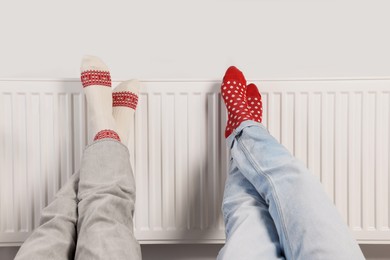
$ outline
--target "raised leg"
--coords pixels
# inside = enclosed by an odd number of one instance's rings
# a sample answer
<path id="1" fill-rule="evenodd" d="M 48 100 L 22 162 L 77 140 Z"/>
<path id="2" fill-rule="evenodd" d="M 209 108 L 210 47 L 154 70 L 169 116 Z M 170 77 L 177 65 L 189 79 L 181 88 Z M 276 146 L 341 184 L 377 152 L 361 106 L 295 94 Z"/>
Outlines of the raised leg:
<path id="1" fill-rule="evenodd" d="M 125 146 L 129 133 L 130 121 L 134 121 L 134 113 L 137 103 L 138 87 L 131 84 L 122 84 L 119 88 L 120 92 L 111 92 L 111 80 L 108 68 L 99 58 L 87 55 L 82 61 L 81 70 L 81 78 L 87 100 L 88 114 L 88 126 L 91 131 L 90 137 L 94 136 L 94 141 L 84 152 L 80 172 L 80 177 L 78 197 L 79 201 L 78 207 L 79 217 L 77 225 L 78 237 L 75 259 L 141 259 L 140 247 L 134 236 L 133 227 L 133 218 L 135 198 L 135 184 L 131 167 L 129 149 Z M 113 116 L 113 106 L 117 108 Z"/>
<path id="2" fill-rule="evenodd" d="M 128 149 L 121 143 L 112 139 L 103 139 L 95 142 L 86 149 L 83 156 L 80 172 L 80 179 L 78 196 L 79 202 L 78 206 L 79 216 L 77 225 L 78 239 L 75 259 L 141 259 L 141 254 L 140 247 L 134 236 L 133 229 L 133 217 L 135 198 L 135 183 L 130 165 Z"/>
<path id="3" fill-rule="evenodd" d="M 287 259 L 364 259 L 362 254 L 356 242 L 347 226 L 343 221 L 337 210 L 324 191 L 320 182 L 310 173 L 306 167 L 295 158 L 278 142 L 272 137 L 261 123 L 262 119 L 262 107 L 261 96 L 255 84 L 246 85 L 244 74 L 235 67 L 230 67 L 225 74 L 221 88 L 221 93 L 228 112 L 228 120 L 225 133 L 227 144 L 231 151 L 232 160 L 242 174 L 253 186 L 268 207 L 269 214 L 273 219 L 282 249 Z"/>
<path id="4" fill-rule="evenodd" d="M 225 223 L 226 233 L 226 243 L 219 253 L 218 259 L 222 260 L 251 259 L 265 259 L 269 260 L 278 259 L 285 259 L 284 257 L 275 225 L 268 211 L 268 206 L 253 186 L 241 173 L 238 169 L 235 161 L 231 161 L 230 169 L 225 186 L 224 198 L 222 208 Z"/>
<path id="5" fill-rule="evenodd" d="M 77 204 L 77 193 L 79 178 L 79 173 L 75 173 L 55 196 L 54 200 L 45 208 L 43 209 L 39 227 L 35 229 L 31 236 L 26 240 L 19 250 L 15 259 L 20 260 L 64 260 L 73 259 L 74 257 L 76 242 Z"/>
<path id="6" fill-rule="evenodd" d="M 336 208 L 328 197 L 318 179 L 308 171 L 306 167 L 289 153 L 287 149 L 271 136 L 262 124 L 252 121 L 246 121 L 234 130 L 232 135 L 227 139 L 232 148 L 231 151 L 233 159 L 242 173 L 253 186 L 269 206 L 269 211 L 275 223 L 283 249 L 287 259 L 364 259 L 361 251 L 347 226 L 343 221 Z"/>

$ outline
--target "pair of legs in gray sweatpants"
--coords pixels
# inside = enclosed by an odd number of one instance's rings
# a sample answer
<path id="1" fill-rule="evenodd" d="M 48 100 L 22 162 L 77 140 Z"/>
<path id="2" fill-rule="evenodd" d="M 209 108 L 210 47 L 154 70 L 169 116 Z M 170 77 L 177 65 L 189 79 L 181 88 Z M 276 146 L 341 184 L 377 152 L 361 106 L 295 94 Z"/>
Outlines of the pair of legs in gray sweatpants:
<path id="1" fill-rule="evenodd" d="M 135 184 L 129 160 L 129 153 L 127 147 L 121 143 L 112 139 L 102 139 L 91 144 L 84 151 L 80 170 L 72 176 L 65 186 L 57 193 L 54 200 L 42 211 L 41 224 L 25 242 L 20 249 L 15 259 L 43 260 L 48 259 L 52 260 L 73 259 L 141 259 L 141 252 L 140 247 L 133 233 L 133 215 L 135 199 Z"/>

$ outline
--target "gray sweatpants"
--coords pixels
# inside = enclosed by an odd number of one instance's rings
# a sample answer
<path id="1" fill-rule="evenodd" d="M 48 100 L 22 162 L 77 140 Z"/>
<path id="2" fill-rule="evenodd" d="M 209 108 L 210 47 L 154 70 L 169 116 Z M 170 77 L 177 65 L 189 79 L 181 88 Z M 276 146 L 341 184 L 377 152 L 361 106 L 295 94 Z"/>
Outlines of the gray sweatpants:
<path id="1" fill-rule="evenodd" d="M 20 260 L 25 259 L 34 260 L 91 259 L 141 259 L 141 252 L 140 247 L 133 233 L 133 217 L 135 198 L 135 184 L 129 160 L 128 148 L 119 142 L 108 139 L 103 139 L 92 144 L 85 149 L 82 160 L 80 171 L 74 174 L 67 183 L 56 195 L 54 200 L 42 211 L 41 224 L 24 243 L 20 249 L 15 259 Z"/>

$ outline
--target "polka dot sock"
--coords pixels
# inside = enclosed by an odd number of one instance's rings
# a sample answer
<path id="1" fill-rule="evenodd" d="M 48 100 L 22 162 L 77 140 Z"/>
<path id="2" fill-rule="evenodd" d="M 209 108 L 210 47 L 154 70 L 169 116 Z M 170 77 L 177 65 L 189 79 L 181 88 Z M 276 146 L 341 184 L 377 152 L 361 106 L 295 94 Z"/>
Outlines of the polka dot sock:
<path id="1" fill-rule="evenodd" d="M 221 87 L 221 91 L 222 97 L 225 103 L 228 113 L 228 120 L 225 132 L 226 139 L 233 131 L 236 128 L 244 121 L 249 120 L 254 120 L 254 118 L 249 111 L 247 104 L 246 93 L 246 81 L 244 76 L 242 72 L 235 67 L 231 65 L 226 72 Z"/>
<path id="2" fill-rule="evenodd" d="M 252 83 L 247 86 L 246 91 L 247 102 L 248 108 L 253 117 L 254 117 L 254 121 L 261 123 L 262 121 L 262 112 L 263 114 L 262 101 L 261 94 L 260 94 L 256 85 Z"/>
<path id="3" fill-rule="evenodd" d="M 113 98 L 113 116 L 116 122 L 117 127 L 117 131 L 119 135 L 122 142 L 130 148 L 134 147 L 133 141 L 134 131 L 134 116 L 138 101 L 139 92 L 140 86 L 140 82 L 136 80 L 130 80 L 121 83 L 115 88 L 112 94 Z"/>
<path id="4" fill-rule="evenodd" d="M 112 114 L 112 100 L 111 79 L 109 69 L 99 58 L 92 56 L 84 56 L 81 63 L 81 80 L 86 98 L 87 102 L 88 128 L 88 140 L 93 140 L 93 141 L 105 138 L 112 138 L 119 141 L 120 139 L 116 131 L 116 124 Z"/>

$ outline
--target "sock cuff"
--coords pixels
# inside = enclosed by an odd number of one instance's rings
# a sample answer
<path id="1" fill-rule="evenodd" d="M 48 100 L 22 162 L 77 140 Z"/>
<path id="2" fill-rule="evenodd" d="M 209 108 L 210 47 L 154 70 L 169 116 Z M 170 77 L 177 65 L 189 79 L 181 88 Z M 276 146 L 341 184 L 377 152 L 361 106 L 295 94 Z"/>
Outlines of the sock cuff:
<path id="1" fill-rule="evenodd" d="M 104 130 L 99 131 L 95 136 L 93 141 L 99 140 L 107 138 L 114 139 L 120 142 L 121 141 L 119 135 L 113 130 L 108 129 L 104 129 Z"/>
<path id="2" fill-rule="evenodd" d="M 109 71 L 91 70 L 87 70 L 82 72 L 81 73 L 81 80 L 83 87 L 86 87 L 92 85 L 99 85 L 104 86 L 111 87 L 111 78 L 110 73 Z"/>
<path id="3" fill-rule="evenodd" d="M 131 108 L 135 110 L 138 102 L 138 95 L 137 95 L 132 92 L 128 91 L 123 91 L 121 92 L 113 92 L 112 96 L 113 98 L 113 107 L 127 107 Z"/>

